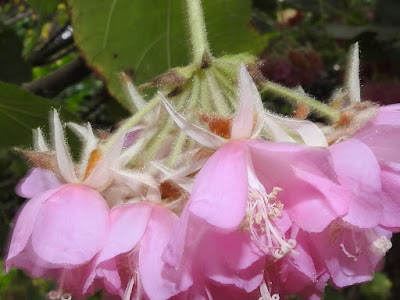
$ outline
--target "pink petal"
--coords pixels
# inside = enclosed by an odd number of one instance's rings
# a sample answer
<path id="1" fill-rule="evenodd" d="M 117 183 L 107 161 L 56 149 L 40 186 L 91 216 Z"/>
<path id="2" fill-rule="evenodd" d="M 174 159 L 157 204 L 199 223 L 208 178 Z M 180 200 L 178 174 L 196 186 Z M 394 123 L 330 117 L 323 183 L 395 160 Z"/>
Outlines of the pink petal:
<path id="1" fill-rule="evenodd" d="M 28 173 L 20 180 L 15 189 L 18 196 L 25 198 L 32 198 L 46 191 L 59 186 L 62 184 L 59 178 L 52 172 L 48 170 L 40 168 L 33 168 L 35 169 L 30 169 Z"/>
<path id="2" fill-rule="evenodd" d="M 59 188 L 50 190 L 41 194 L 26 202 L 20 211 L 20 212 L 14 227 L 8 253 L 6 260 L 6 267 L 9 268 L 14 264 L 13 260 L 26 246 L 29 239 L 34 228 L 36 219 L 39 212 L 43 204 L 46 200 L 54 195 L 59 190 L 64 187 Z"/>
<path id="3" fill-rule="evenodd" d="M 142 203 L 129 204 L 125 204 L 114 207 L 111 211 L 111 225 L 109 236 L 105 246 L 100 255 L 99 262 L 105 261 L 119 255 L 120 254 L 128 252 L 135 248 L 137 244 L 141 239 L 146 229 L 153 206 L 150 202 L 140 202 Z"/>
<path id="4" fill-rule="evenodd" d="M 359 230 L 355 227 L 343 228 L 336 228 L 332 227 L 327 229 L 323 232 L 318 234 L 310 235 L 310 240 L 318 252 L 319 256 L 323 257 L 324 260 L 335 285 L 341 287 L 363 282 L 371 279 L 379 262 L 384 254 L 379 254 L 372 251 L 371 248 L 373 241 L 380 236 L 389 233 L 389 232 L 379 228 L 376 232 L 374 229 L 363 230 Z"/>
<path id="5" fill-rule="evenodd" d="M 203 167 L 197 176 L 193 188 L 189 203 L 189 212 L 203 219 L 210 224 L 220 228 L 231 229 L 237 228 L 240 224 L 244 216 L 245 212 L 248 195 L 247 162 L 247 148 L 245 144 L 241 142 L 231 142 L 226 145 L 213 154 Z"/>
<path id="6" fill-rule="evenodd" d="M 173 226 L 177 224 L 177 216 L 167 209 L 161 206 L 154 206 L 146 231 L 142 239 L 139 254 L 139 268 L 142 284 L 147 295 L 151 299 L 158 300 L 167 299 L 188 289 L 193 284 L 192 279 L 187 272 L 187 268 L 183 267 L 178 269 L 168 266 L 162 261 L 161 256 L 170 238 Z"/>
<path id="7" fill-rule="evenodd" d="M 341 184 L 351 191 L 351 199 L 348 213 L 342 219 L 356 226 L 367 228 L 378 225 L 382 214 L 380 168 L 379 164 L 370 148 L 358 140 L 353 139 L 338 143 L 328 148 L 331 155 L 334 168 Z"/>
<path id="8" fill-rule="evenodd" d="M 190 219 L 190 217 L 188 209 L 188 205 L 186 205 L 180 216 L 179 220 L 175 226 L 172 232 L 169 242 L 164 251 L 162 255 L 162 260 L 172 267 L 178 268 L 181 264 L 182 259 L 185 249 L 186 242 L 187 232 L 189 228 L 188 226 Z M 196 226 L 191 226 L 192 228 L 196 228 Z"/>
<path id="9" fill-rule="evenodd" d="M 200 270 L 195 272 L 202 272 L 207 277 L 220 284 L 229 285 L 234 285 L 249 292 L 257 288 L 260 284 L 263 278 L 264 267 L 265 263 L 265 255 L 252 241 L 249 234 L 240 232 L 235 232 L 226 234 L 222 233 L 210 232 L 203 237 L 201 242 L 196 247 L 196 251 L 191 259 L 196 259 Z"/>
<path id="10" fill-rule="evenodd" d="M 75 184 L 63 185 L 45 200 L 38 214 L 33 228 L 32 237 L 32 245 L 38 256 L 51 263 L 59 264 L 74 265 L 85 263 L 91 259 L 103 246 L 109 229 L 109 210 L 105 201 L 99 193 L 83 185 Z"/>
<path id="11" fill-rule="evenodd" d="M 310 147 L 304 147 L 296 144 L 282 143 L 275 143 L 256 141 L 248 141 L 251 151 L 251 155 L 255 171 L 258 178 L 267 190 L 267 192 L 272 190 L 275 186 L 283 189 L 278 195 L 277 199 L 283 203 L 285 209 L 294 223 L 306 231 L 315 232 L 321 231 L 335 219 L 340 216 L 346 213 L 348 209 L 349 200 L 344 189 L 337 184 L 334 170 L 331 164 L 329 155 L 322 148 Z"/>
<path id="12" fill-rule="evenodd" d="M 400 201 L 399 194 L 400 180 L 400 176 L 399 172 L 394 172 L 388 168 L 384 168 L 381 173 L 382 187 L 385 194 L 382 198 L 383 206 L 383 214 L 381 222 L 381 225 L 391 228 L 396 228 L 396 232 L 400 225 Z"/>
<path id="13" fill-rule="evenodd" d="M 400 147 L 400 125 L 381 125 L 377 126 L 371 125 L 371 128 L 366 128 L 359 132 L 355 137 L 360 140 L 364 143 L 369 146 L 379 160 L 392 163 L 400 164 L 400 156 L 397 151 Z M 397 118 L 400 118 L 400 113 L 397 113 Z"/>

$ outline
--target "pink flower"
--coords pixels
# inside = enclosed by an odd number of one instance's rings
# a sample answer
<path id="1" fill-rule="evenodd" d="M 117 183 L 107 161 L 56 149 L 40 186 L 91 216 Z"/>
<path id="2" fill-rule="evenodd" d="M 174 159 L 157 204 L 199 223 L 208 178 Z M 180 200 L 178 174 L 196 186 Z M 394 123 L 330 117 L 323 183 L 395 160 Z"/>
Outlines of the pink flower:
<path id="1" fill-rule="evenodd" d="M 282 138 L 289 142 L 294 142 L 278 123 L 285 123 L 286 128 L 290 128 L 287 120 L 277 120 L 268 115 L 264 115 L 258 92 L 243 65 L 240 72 L 240 104 L 232 124 L 230 139 L 226 140 L 190 123 L 172 108 L 170 104 L 164 101 L 167 109 L 178 125 L 205 147 L 218 149 L 208 160 L 197 175 L 190 197 L 163 255 L 163 259 L 170 265 L 179 268 L 192 258 L 198 260 L 200 256 L 192 249 L 202 249 L 202 240 L 207 241 L 207 236 L 219 234 L 221 241 L 208 258 L 219 272 L 223 272 L 224 268 L 218 268 L 216 261 L 226 253 L 226 242 L 229 236 L 241 233 L 242 238 L 238 239 L 230 248 L 244 249 L 235 259 L 248 262 L 242 266 L 234 261 L 225 264 L 229 271 L 222 277 L 213 277 L 208 270 L 213 270 L 213 266 L 202 261 L 202 272 L 197 272 L 204 275 L 198 290 L 207 289 L 207 282 L 211 279 L 216 283 L 233 285 L 249 293 L 261 283 L 263 271 L 257 268 L 250 270 L 250 266 L 258 264 L 266 258 L 276 262 L 289 253 L 295 253 L 296 240 L 288 237 L 293 223 L 307 231 L 314 232 L 321 232 L 335 219 L 347 213 L 349 200 L 344 189 L 338 184 L 329 155 L 321 147 L 309 147 L 292 143 L 275 143 L 249 139 L 258 135 L 263 126 L 260 121 L 267 123 L 273 134 L 275 140 Z M 254 284 L 246 283 L 235 275 L 241 272 L 247 272 L 249 278 L 255 278 Z M 313 139 L 303 138 L 316 145 L 321 136 L 318 132 Z M 305 137 L 305 131 L 295 131 L 301 138 Z M 317 128 L 304 126 L 311 133 Z M 255 122 L 253 105 L 256 109 L 257 117 Z M 316 279 L 310 278 L 311 283 Z"/>
<path id="2" fill-rule="evenodd" d="M 309 234 L 298 228 L 294 227 L 292 231 L 292 238 L 295 238 L 297 242 L 296 248 L 296 253 L 291 252 L 278 261 L 267 261 L 265 269 L 265 283 L 269 282 L 269 287 L 265 292 L 272 293 L 279 293 L 280 296 L 288 296 L 292 294 L 296 294 L 306 299 L 320 299 L 327 282 L 330 277 L 323 262 L 310 251 L 308 236 Z"/>
<path id="3" fill-rule="evenodd" d="M 369 147 L 369 148 L 375 156 L 380 168 L 380 178 L 382 193 L 380 197 L 382 205 L 382 218 L 381 225 L 397 231 L 400 229 L 400 221 L 398 217 L 400 213 L 400 204 L 398 196 L 400 183 L 400 157 L 398 150 L 400 147 L 400 114 L 400 105 L 389 105 L 391 106 L 381 107 L 377 116 L 371 120 L 360 130 L 353 136 Z"/>
<path id="4" fill-rule="evenodd" d="M 371 228 L 379 225 L 389 228 L 393 231 L 398 231 L 400 227 L 400 221 L 398 217 L 400 213 L 400 203 L 398 199 L 398 194 L 400 190 L 400 157 L 398 153 L 400 132 L 400 119 L 399 104 L 380 108 L 379 113 L 354 134 L 354 137 L 328 147 L 339 182 L 350 192 L 350 208 L 343 220 L 356 226 L 367 228 Z"/>
<path id="5" fill-rule="evenodd" d="M 15 189 L 17 195 L 21 197 L 29 199 L 34 197 L 46 191 L 59 186 L 63 184 L 61 180 L 52 172 L 48 170 L 40 168 L 35 168 L 31 170 L 20 180 Z"/>
<path id="6" fill-rule="evenodd" d="M 78 275 L 85 272 L 83 266 L 90 263 L 91 259 L 103 248 L 109 229 L 109 210 L 107 204 L 99 193 L 81 184 L 66 184 L 39 194 L 27 202 L 20 212 L 13 231 L 8 253 L 5 263 L 7 270 L 11 267 L 16 267 L 24 270 L 34 277 L 45 277 L 55 279 L 65 286 L 68 291 L 77 289 L 66 278 L 70 272 L 75 274 L 71 277 L 75 282 Z M 78 286 L 83 282 L 76 282 Z"/>
<path id="7" fill-rule="evenodd" d="M 111 229 L 104 248 L 100 253 L 85 286 L 86 290 L 96 289 L 96 286 L 104 286 L 109 293 L 128 299 L 132 296 L 136 299 L 141 299 L 145 295 L 151 299 L 167 299 L 184 291 L 192 284 L 192 280 L 185 269 L 178 271 L 164 263 L 161 259 L 161 255 L 169 240 L 171 231 L 177 221 L 177 217 L 168 208 L 149 202 L 140 202 L 121 205 L 114 207 L 111 212 Z"/>
<path id="8" fill-rule="evenodd" d="M 339 220 L 334 222 L 326 229 L 322 233 L 307 234 L 312 255 L 316 259 L 321 259 L 332 278 L 334 284 L 339 287 L 342 287 L 370 280 L 372 279 L 373 274 L 379 266 L 380 262 L 386 253 L 391 247 L 391 232 L 380 227 L 376 227 L 369 229 L 365 229 L 359 228 Z"/>

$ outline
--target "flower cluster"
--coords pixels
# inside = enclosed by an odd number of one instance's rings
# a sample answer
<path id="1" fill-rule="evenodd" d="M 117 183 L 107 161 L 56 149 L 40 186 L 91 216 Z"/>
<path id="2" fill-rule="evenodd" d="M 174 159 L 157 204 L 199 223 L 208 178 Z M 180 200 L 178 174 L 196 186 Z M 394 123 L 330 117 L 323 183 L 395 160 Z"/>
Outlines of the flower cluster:
<path id="1" fill-rule="evenodd" d="M 49 293 L 49 299 L 84 298 L 102 289 L 106 297 L 128 299 L 276 299 L 295 293 L 309 299 L 320 299 L 328 280 L 334 287 L 342 287 L 370 280 L 391 245 L 391 234 L 399 229 L 400 158 L 398 154 L 400 127 L 400 105 L 378 107 L 360 100 L 358 74 L 358 50 L 353 49 L 346 94 L 335 101 L 335 105 L 340 107 L 341 118 L 336 124 L 323 127 L 309 121 L 285 118 L 264 110 L 259 93 L 244 65 L 240 67 L 238 85 L 238 101 L 235 115 L 230 116 L 198 112 L 184 114 L 160 93 L 157 100 L 151 103 L 153 109 L 134 126 L 125 123 L 116 133 L 106 138 L 96 137 L 90 125 L 67 124 L 82 138 L 83 146 L 79 162 L 73 162 L 57 112 L 53 111 L 51 148 L 46 142 L 40 129 L 35 131 L 35 151 L 21 151 L 35 166 L 16 188 L 17 194 L 28 199 L 16 220 L 5 265 L 22 269 L 32 276 L 53 279 L 58 285 L 58 290 Z M 159 120 L 165 117 L 177 128 L 169 131 L 162 146 L 148 150 L 154 154 L 149 162 L 142 146 L 153 141 Z M 129 90 L 138 108 L 147 106 L 133 86 L 129 84 Z M 181 135 L 190 137 L 191 144 L 174 156 Z"/>

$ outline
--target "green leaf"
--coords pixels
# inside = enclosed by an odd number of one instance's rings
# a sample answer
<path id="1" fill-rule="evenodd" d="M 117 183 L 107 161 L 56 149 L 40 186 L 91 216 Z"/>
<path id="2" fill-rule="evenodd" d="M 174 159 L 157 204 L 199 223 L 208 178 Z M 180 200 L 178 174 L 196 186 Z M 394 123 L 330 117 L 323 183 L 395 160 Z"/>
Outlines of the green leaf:
<path id="1" fill-rule="evenodd" d="M 399 32 L 398 27 L 392 26 L 382 26 L 372 25 L 356 26 L 352 26 L 341 24 L 335 24 L 327 24 L 326 28 L 329 33 L 335 38 L 344 39 L 353 39 L 363 33 L 367 32 L 371 32 L 377 35 L 377 39 L 383 41 L 392 40 L 400 36 Z"/>
<path id="2" fill-rule="evenodd" d="M 185 10 L 185 0 L 137 0 L 133 1 L 129 0 L 69 0 L 74 31 L 75 41 L 84 53 L 88 63 L 96 69 L 107 81 L 110 92 L 125 106 L 129 106 L 118 77 L 118 72 L 125 71 L 134 75 L 135 83 L 139 84 L 149 80 L 173 67 L 187 65 L 190 57 L 190 49 Z M 206 23 L 210 45 L 214 56 L 218 57 L 224 54 L 232 54 L 244 51 L 258 52 L 266 45 L 266 37 L 260 35 L 250 28 L 250 20 L 251 4 L 249 0 L 204 0 L 203 0 Z"/>
<path id="3" fill-rule="evenodd" d="M 362 296 L 366 299 L 372 299 L 376 300 L 379 299 L 383 300 L 389 298 L 391 294 L 392 283 L 388 277 L 384 273 L 380 272 L 376 272 L 372 281 L 362 284 L 360 288 L 360 292 Z"/>
<path id="4" fill-rule="evenodd" d="M 56 8 L 60 1 L 52 0 L 28 0 L 29 5 L 37 12 L 43 17 L 46 17 L 55 12 Z"/>
<path id="5" fill-rule="evenodd" d="M 1 133 L 0 148 L 8 148 L 14 146 L 23 146 L 32 144 L 32 129 L 39 127 L 47 127 L 49 114 L 49 111 L 53 108 L 59 109 L 60 105 L 56 101 L 43 98 L 34 95 L 22 89 L 17 86 L 0 82 L 0 131 Z M 63 121 L 76 119 L 71 113 L 62 109 L 60 110 L 63 120 Z"/>
<path id="6" fill-rule="evenodd" d="M 22 55 L 22 43 L 20 39 L 16 33 L 11 29 L 4 26 L 0 24 L 0 80 L 6 81 L 6 82 L 18 84 L 31 79 L 31 69 L 29 65 L 23 60 Z"/>

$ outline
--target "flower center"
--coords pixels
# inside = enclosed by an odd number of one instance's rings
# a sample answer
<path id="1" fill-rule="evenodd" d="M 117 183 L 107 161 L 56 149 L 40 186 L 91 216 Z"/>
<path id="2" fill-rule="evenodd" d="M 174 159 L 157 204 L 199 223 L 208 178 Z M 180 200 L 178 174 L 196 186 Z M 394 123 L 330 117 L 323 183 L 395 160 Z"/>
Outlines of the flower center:
<path id="1" fill-rule="evenodd" d="M 284 236 L 277 227 L 274 221 L 274 219 L 281 217 L 281 212 L 283 208 L 283 204 L 276 199 L 277 195 L 282 189 L 275 187 L 270 194 L 266 194 L 264 189 L 259 183 L 259 187 L 249 186 L 249 193 L 246 212 L 246 219 L 249 231 L 250 231 L 252 240 L 256 243 L 259 248 L 267 254 L 273 255 L 277 260 L 281 258 L 290 251 L 294 251 L 293 249 L 296 245 L 296 241 L 293 239 L 285 240 Z"/>

